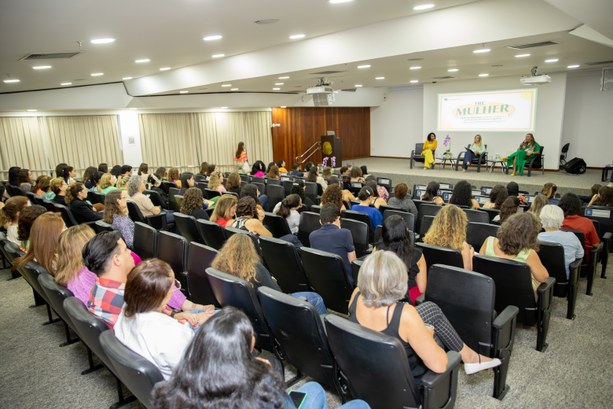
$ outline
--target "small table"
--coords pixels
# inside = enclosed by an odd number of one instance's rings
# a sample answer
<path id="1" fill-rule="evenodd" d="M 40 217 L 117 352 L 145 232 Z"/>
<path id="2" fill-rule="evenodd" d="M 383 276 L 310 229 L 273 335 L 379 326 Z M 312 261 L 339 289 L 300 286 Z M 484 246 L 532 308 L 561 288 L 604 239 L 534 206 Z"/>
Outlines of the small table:
<path id="1" fill-rule="evenodd" d="M 489 160 L 487 161 L 489 169 L 489 172 L 492 173 L 496 165 L 499 164 L 501 165 L 502 173 L 506 173 L 507 169 L 506 162 L 504 161 L 500 158 L 495 158 L 497 159 Z"/>
<path id="2" fill-rule="evenodd" d="M 457 158 L 455 157 L 440 157 L 435 159 L 438 159 L 440 162 L 441 160 L 442 168 L 445 169 L 446 164 L 449 163 L 453 170 L 454 166 L 455 167 L 457 162 Z"/>

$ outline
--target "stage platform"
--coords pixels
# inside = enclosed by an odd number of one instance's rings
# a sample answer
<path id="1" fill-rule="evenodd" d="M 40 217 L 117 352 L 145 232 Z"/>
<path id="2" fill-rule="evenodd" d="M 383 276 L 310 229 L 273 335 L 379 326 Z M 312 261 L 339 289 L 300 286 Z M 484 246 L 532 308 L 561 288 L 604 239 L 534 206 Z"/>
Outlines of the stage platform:
<path id="1" fill-rule="evenodd" d="M 393 184 L 405 182 L 412 188 L 414 184 L 426 184 L 431 181 L 455 184 L 461 180 L 466 180 L 476 187 L 487 186 L 492 186 L 496 184 L 506 184 L 511 181 L 517 182 L 520 189 L 533 193 L 541 190 L 542 186 L 549 181 L 559 186 L 557 191 L 561 194 L 571 192 L 581 195 L 589 195 L 591 186 L 596 183 L 607 184 L 600 181 L 601 175 L 601 169 L 588 169 L 584 175 L 574 175 L 561 171 L 547 171 L 543 174 L 541 170 L 534 170 L 531 177 L 525 176 L 511 176 L 503 173 L 499 167 L 490 172 L 483 167 L 478 174 L 476 167 L 470 167 L 466 173 L 461 171 L 461 165 L 457 172 L 448 165 L 443 169 L 441 165 L 437 164 L 434 169 L 426 170 L 421 163 L 415 163 L 414 169 L 410 169 L 410 159 L 380 158 L 361 158 L 343 161 L 343 165 L 348 164 L 360 166 L 366 165 L 369 173 L 382 177 L 388 177 L 392 179 Z"/>

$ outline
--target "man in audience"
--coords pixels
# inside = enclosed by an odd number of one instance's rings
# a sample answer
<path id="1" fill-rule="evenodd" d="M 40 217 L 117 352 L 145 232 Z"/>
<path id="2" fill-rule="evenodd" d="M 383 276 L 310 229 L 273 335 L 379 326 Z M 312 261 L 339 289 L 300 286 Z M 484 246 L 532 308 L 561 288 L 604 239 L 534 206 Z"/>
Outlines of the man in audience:
<path id="1" fill-rule="evenodd" d="M 302 177 L 303 176 L 303 172 L 300 171 L 300 163 L 296 162 L 295 162 L 292 169 L 289 173 L 289 175 L 294 176 Z"/>
<path id="2" fill-rule="evenodd" d="M 346 276 L 353 286 L 353 276 L 351 272 L 351 263 L 356 257 L 355 249 L 352 236 L 350 231 L 340 227 L 340 210 L 336 204 L 330 203 L 326 203 L 321 207 L 320 218 L 321 228 L 310 233 L 309 238 L 310 244 L 312 248 L 329 252 L 339 255 L 343 261 Z"/>

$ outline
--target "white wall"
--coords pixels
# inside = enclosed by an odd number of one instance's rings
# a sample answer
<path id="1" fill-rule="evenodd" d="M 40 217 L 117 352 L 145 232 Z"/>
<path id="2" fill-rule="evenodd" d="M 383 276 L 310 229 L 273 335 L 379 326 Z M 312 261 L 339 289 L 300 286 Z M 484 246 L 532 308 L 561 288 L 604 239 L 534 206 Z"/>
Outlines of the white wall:
<path id="1" fill-rule="evenodd" d="M 613 91 L 600 92 L 601 70 L 587 72 L 579 72 L 567 78 L 567 97 L 565 103 L 562 137 L 562 144 L 571 143 L 568 155 L 569 159 L 575 157 L 582 157 L 590 167 L 602 167 L 613 162 Z"/>

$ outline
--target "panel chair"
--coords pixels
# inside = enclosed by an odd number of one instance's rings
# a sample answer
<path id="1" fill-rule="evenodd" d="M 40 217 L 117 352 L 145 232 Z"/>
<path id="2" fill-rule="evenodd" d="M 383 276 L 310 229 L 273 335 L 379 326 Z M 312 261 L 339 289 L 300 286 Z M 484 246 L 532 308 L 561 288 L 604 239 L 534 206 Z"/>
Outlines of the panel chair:
<path id="1" fill-rule="evenodd" d="M 484 144 L 485 150 L 482 154 L 474 156 L 470 163 L 470 164 L 477 165 L 477 171 L 479 174 L 482 165 L 486 165 L 488 159 L 487 144 Z M 457 157 L 455 166 L 455 170 L 458 171 L 459 166 L 463 161 L 467 150 L 469 149 L 470 145 L 468 145 L 465 151 L 460 152 Z"/>
<path id="2" fill-rule="evenodd" d="M 174 218 L 175 224 L 180 234 L 189 242 L 205 243 L 197 227 L 196 222 L 196 218 L 193 216 L 184 214 L 179 212 L 174 212 Z"/>
<path id="3" fill-rule="evenodd" d="M 308 291 L 311 290 L 303 268 L 302 261 L 295 246 L 291 243 L 287 241 L 274 238 L 260 237 L 260 246 L 262 250 L 262 257 L 268 269 L 284 292 L 289 293 Z"/>
<path id="4" fill-rule="evenodd" d="M 204 244 L 217 250 L 221 249 L 226 240 L 226 236 L 223 227 L 212 221 L 201 219 L 196 220 L 196 225 L 204 241 Z"/>
<path id="5" fill-rule="evenodd" d="M 291 233 L 289 226 L 286 219 L 278 215 L 269 212 L 265 212 L 265 216 L 263 222 L 266 228 L 272 233 L 273 237 L 278 238 Z"/>
<path id="6" fill-rule="evenodd" d="M 561 244 L 540 241 L 539 248 L 538 254 L 541 261 L 547 270 L 550 276 L 556 279 L 553 293 L 555 297 L 567 298 L 567 319 L 575 319 L 575 308 L 580 270 L 582 261 L 580 258 L 569 265 L 570 278 L 567 278 L 565 265 L 564 248 Z"/>
<path id="7" fill-rule="evenodd" d="M 63 322 L 65 331 L 66 341 L 59 346 L 62 347 L 72 344 L 78 341 L 78 339 L 72 339 L 70 331 L 71 329 L 76 333 L 74 326 L 70 318 L 64 310 L 63 303 L 66 298 L 74 296 L 70 290 L 55 283 L 54 278 L 46 271 L 41 271 L 38 277 L 38 281 L 47 298 L 52 309 L 60 318 Z"/>
<path id="8" fill-rule="evenodd" d="M 371 253 L 372 253 L 373 247 L 370 243 L 371 241 L 369 236 L 370 228 L 370 223 L 366 223 L 362 221 L 356 220 L 349 218 L 341 218 L 341 228 L 348 229 L 351 233 L 357 257 L 362 257 Z M 373 235 L 373 242 L 374 240 L 374 233 Z"/>
<path id="9" fill-rule="evenodd" d="M 134 233 L 133 248 L 134 252 L 140 256 L 143 260 L 157 257 L 158 239 L 159 233 L 156 229 L 145 223 L 139 222 L 135 222 Z"/>
<path id="10" fill-rule="evenodd" d="M 310 246 L 309 238 L 309 234 L 313 231 L 317 230 L 321 227 L 320 220 L 320 215 L 317 213 L 305 211 L 300 214 L 300 220 L 298 236 L 299 240 L 303 243 L 304 246 Z"/>
<path id="11" fill-rule="evenodd" d="M 177 234 L 165 231 L 160 231 L 158 239 L 158 246 L 157 257 L 169 264 L 173 271 L 176 279 L 181 283 L 181 290 L 188 298 L 190 297 L 189 284 L 186 271 L 187 251 L 188 243 L 185 238 Z"/>
<path id="12" fill-rule="evenodd" d="M 544 352 L 548 345 L 546 341 L 553 302 L 553 293 L 555 278 L 549 277 L 546 282 L 541 284 L 537 290 L 538 300 L 535 300 L 534 291 L 532 285 L 530 267 L 526 264 L 500 258 L 484 256 L 476 254 L 473 258 L 473 270 L 492 278 L 495 282 L 496 294 L 496 311 L 503 311 L 508 305 L 516 305 L 519 309 L 517 320 L 527 325 L 537 325 L 537 338 L 536 347 L 538 351 Z"/>
<path id="13" fill-rule="evenodd" d="M 561 151 L 559 161 L 560 159 L 559 166 L 561 168 L 562 168 L 566 165 L 567 161 L 566 159 L 568 154 L 569 146 L 570 148 L 570 143 L 567 143 L 562 147 Z"/>
<path id="14" fill-rule="evenodd" d="M 205 305 L 212 304 L 219 308 L 221 306 L 215 297 L 212 290 L 205 271 L 212 263 L 218 252 L 216 249 L 196 242 L 191 242 L 188 247 L 188 253 L 186 270 L 190 291 L 191 299 L 193 302 Z"/>
<path id="15" fill-rule="evenodd" d="M 467 225 L 466 241 L 474 248 L 476 252 L 478 252 L 487 238 L 491 236 L 496 238 L 500 226 L 487 223 L 473 222 L 469 222 Z"/>
<path id="16" fill-rule="evenodd" d="M 324 318 L 330 347 L 333 353 L 339 369 L 338 378 L 345 381 L 352 397 L 365 400 L 373 408 L 399 408 L 450 409 L 454 407 L 456 398 L 458 373 L 460 362 L 459 354 L 454 351 L 447 352 L 448 364 L 444 373 L 438 374 L 427 372 L 422 379 L 421 386 L 417 385 L 412 375 L 405 350 L 398 339 L 366 328 L 341 317 L 330 314 Z"/>
<path id="17" fill-rule="evenodd" d="M 531 157 L 526 163 L 525 167 L 527 170 L 527 176 L 530 177 L 533 169 L 541 169 L 543 175 L 545 170 L 544 165 L 544 156 L 543 152 L 545 147 L 541 145 L 539 153 L 535 155 L 531 155 Z"/>
<path id="18" fill-rule="evenodd" d="M 149 225 L 158 230 L 167 228 L 166 216 L 166 212 L 162 211 L 158 214 L 145 217 L 136 203 L 128 200 L 127 205 L 129 213 L 129 217 L 135 222 L 141 222 Z"/>
<path id="19" fill-rule="evenodd" d="M 510 387 L 505 384 L 514 341 L 518 308 L 514 306 L 508 306 L 497 315 L 495 309 L 495 301 L 496 291 L 493 279 L 484 275 L 460 268 L 436 264 L 430 268 L 428 275 L 428 285 L 424 297 L 425 301 L 431 301 L 438 305 L 465 343 L 479 353 L 492 358 L 499 358 L 503 363 L 498 367 L 494 368 L 494 385 L 493 398 L 502 399 Z"/>
<path id="20" fill-rule="evenodd" d="M 351 272 L 345 272 L 342 259 L 336 254 L 310 248 L 304 247 L 300 249 L 300 254 L 308 281 L 316 292 L 320 294 L 328 308 L 342 314 L 348 314 L 348 305 L 350 297 L 354 287 Z"/>
<path id="21" fill-rule="evenodd" d="M 423 150 L 423 143 L 417 143 L 416 142 L 415 147 L 411 152 L 410 157 L 410 169 L 413 169 L 415 161 L 416 162 L 424 163 L 425 158 L 420 154 Z M 435 158 L 435 152 L 433 152 Z"/>
<path id="22" fill-rule="evenodd" d="M 102 348 L 111 362 L 116 374 L 121 382 L 129 389 L 142 405 L 148 408 L 153 408 L 152 395 L 152 390 L 157 383 L 164 380 L 163 376 L 157 367 L 148 360 L 133 351 L 120 342 L 115 336 L 114 331 L 105 331 L 100 334 L 100 343 Z"/>
<path id="23" fill-rule="evenodd" d="M 428 244 L 422 243 L 421 242 L 416 245 L 422 250 L 429 271 L 434 264 L 439 264 L 461 268 L 464 268 L 462 255 L 460 251 Z"/>

